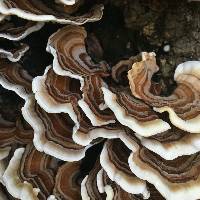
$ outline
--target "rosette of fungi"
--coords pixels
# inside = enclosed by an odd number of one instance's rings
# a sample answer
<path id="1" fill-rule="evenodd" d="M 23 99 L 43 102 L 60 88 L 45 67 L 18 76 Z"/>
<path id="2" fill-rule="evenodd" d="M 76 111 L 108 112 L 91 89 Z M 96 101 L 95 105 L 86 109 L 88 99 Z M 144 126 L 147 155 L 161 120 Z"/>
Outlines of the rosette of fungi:
<path id="1" fill-rule="evenodd" d="M 136 62 L 132 67 L 132 69 L 128 72 L 128 76 L 132 93 L 136 97 L 143 100 L 146 103 L 154 108 L 154 110 L 160 113 L 167 111 L 169 113 L 169 117 L 172 124 L 181 129 L 191 133 L 200 133 L 200 115 L 199 110 L 200 106 L 199 101 L 200 70 L 200 61 L 189 61 L 178 65 L 175 71 L 174 78 L 177 84 L 176 88 L 171 95 L 166 97 L 152 94 L 150 90 L 151 86 L 151 79 L 154 73 L 156 73 L 159 69 L 156 63 L 155 54 L 153 53 L 143 53 L 143 60 L 140 62 Z"/>
<path id="2" fill-rule="evenodd" d="M 140 147 L 137 151 L 132 153 L 129 158 L 129 165 L 132 171 L 137 177 L 147 181 L 155 186 L 155 187 L 161 194 L 165 199 L 174 200 L 178 200 L 199 199 L 200 197 L 199 190 L 200 186 L 199 173 L 200 160 L 200 156 L 199 152 L 191 155 L 182 156 L 177 158 L 173 160 L 166 160 L 161 157 L 153 152 L 150 151 L 144 147 Z"/>
<path id="3" fill-rule="evenodd" d="M 76 1 L 74 5 L 67 5 L 62 3 L 63 1 L 67 2 L 64 0 L 60 1 L 60 3 L 56 3 L 55 1 L 51 0 L 47 2 L 46 3 L 41 0 L 2 0 L 0 3 L 0 12 L 4 15 L 15 15 L 21 18 L 23 18 L 32 21 L 39 21 L 46 22 L 50 21 L 63 24 L 75 24 L 79 25 L 83 24 L 87 22 L 92 22 L 100 20 L 102 16 L 103 12 L 103 5 L 96 5 L 91 8 L 87 13 L 85 13 L 78 15 L 74 14 L 74 12 L 78 10 L 80 5 L 80 1 Z"/>
<path id="4" fill-rule="evenodd" d="M 78 104 L 86 114 L 91 121 L 92 125 L 101 125 L 108 124 L 114 121 L 114 117 L 110 110 L 106 109 L 102 110 L 98 107 L 103 104 L 104 100 L 103 99 L 103 94 L 100 87 L 103 83 L 103 80 L 98 76 L 90 76 L 85 78 L 84 85 L 81 93 L 80 86 L 80 82 L 76 79 L 64 76 L 57 75 L 53 70 L 51 66 L 47 67 L 43 76 L 39 76 L 33 79 L 32 88 L 38 103 L 46 112 L 53 113 L 59 113 L 61 112 L 68 113 L 75 123 L 77 122 L 76 112 Z M 83 91 L 83 100 L 81 97 Z"/>
<path id="5" fill-rule="evenodd" d="M 74 122 L 75 127 L 73 131 L 73 139 L 78 143 L 85 146 L 89 145 L 92 141 L 99 137 L 114 138 L 118 137 L 122 139 L 126 142 L 130 144 L 129 138 L 130 140 L 131 135 L 126 133 L 119 125 L 107 125 L 96 127 L 94 127 L 88 119 L 86 115 L 82 112 L 78 106 L 78 102 L 81 98 L 80 83 L 78 80 L 68 77 L 55 74 L 51 67 L 47 67 L 43 76 L 39 76 L 33 79 L 32 88 L 36 98 L 37 102 L 46 112 L 51 113 L 67 113 L 71 118 Z M 88 102 L 93 109 L 96 100 L 93 97 L 93 90 L 88 89 L 88 90 L 83 92 L 88 96 Z M 100 88 L 96 93 L 100 92 L 101 93 Z M 92 84 L 90 83 L 90 84 L 92 88 Z M 88 83 L 85 84 L 88 85 Z M 102 96 L 99 97 L 102 98 Z M 89 98 L 92 97 L 92 99 Z"/>
<path id="6" fill-rule="evenodd" d="M 51 67 L 52 66 L 47 67 L 45 71 L 44 75 L 36 77 L 33 81 L 32 86 L 33 91 L 38 104 L 47 112 L 52 113 L 62 113 L 60 112 L 68 113 L 72 119 L 75 123 L 73 138 L 76 142 L 82 145 L 88 145 L 94 140 L 99 137 L 114 138 L 121 138 L 125 137 L 126 142 L 130 144 L 132 142 L 128 142 L 128 137 L 126 133 L 118 126 L 106 126 L 109 122 L 114 122 L 114 120 L 108 120 L 114 118 L 112 113 L 108 109 L 104 108 L 104 101 L 102 92 L 99 86 L 103 85 L 103 81 L 101 77 L 96 75 L 92 76 L 88 76 L 91 72 L 84 72 L 84 64 L 82 67 L 81 65 L 84 60 L 80 62 L 77 57 L 83 58 L 87 57 L 86 61 L 87 60 L 91 60 L 85 49 L 85 43 L 84 38 L 80 34 L 75 39 L 74 32 L 82 32 L 86 34 L 85 30 L 77 26 L 68 26 L 63 28 L 53 35 L 52 37 L 60 36 L 59 31 L 70 35 L 65 39 L 64 43 L 71 42 L 74 47 L 74 51 L 78 54 L 74 57 L 70 54 L 65 54 L 66 60 L 70 60 L 78 66 L 80 64 L 79 68 L 78 70 L 71 68 L 73 70 L 77 70 L 73 73 L 85 73 L 83 82 L 84 84 L 82 88 L 81 87 L 79 80 L 65 76 L 57 75 Z M 81 40 L 81 48 L 84 49 L 80 51 L 76 45 L 76 39 Z M 105 126 L 97 127 L 96 128 L 92 125 L 105 125 Z M 82 108 L 85 114 L 78 108 L 78 104 Z M 83 99 L 80 98 L 83 92 Z M 70 48 L 67 44 L 65 48 Z M 99 97 L 94 99 L 94 95 Z M 84 54 L 80 55 L 83 50 Z M 91 116 L 87 114 L 90 112 Z M 98 69 L 97 65 L 94 66 Z M 60 55 L 64 55 L 61 52 Z M 100 107 L 103 108 L 101 111 Z M 90 120 L 89 122 L 87 116 Z M 97 117 L 98 114 L 99 120 Z"/>
<path id="7" fill-rule="evenodd" d="M 122 127 L 114 125 L 111 126 L 107 125 L 100 127 L 93 127 L 90 122 L 77 106 L 75 111 L 77 115 L 77 124 L 72 123 L 74 122 L 65 114 L 52 113 L 52 114 L 46 112 L 36 103 L 34 98 L 31 92 L 31 77 L 25 72 L 27 71 L 21 69 L 20 65 L 8 62 L 4 62 L 7 64 L 11 64 L 10 68 L 6 64 L 2 71 L 2 80 L 1 84 L 6 88 L 14 91 L 26 101 L 25 105 L 22 110 L 24 116 L 28 123 L 33 127 L 34 131 L 34 144 L 39 151 L 43 151 L 60 159 L 69 161 L 74 160 L 78 160 L 84 157 L 85 153 L 85 150 L 89 147 L 92 142 L 98 138 L 120 138 L 130 149 L 135 145 L 132 139 L 132 135 L 124 131 Z M 74 143 L 73 139 L 78 143 L 79 144 Z M 50 123 L 52 125 L 49 127 Z"/>
<path id="8" fill-rule="evenodd" d="M 28 198 L 28 199 L 33 200 L 60 199 L 75 198 L 80 197 L 80 186 L 79 182 L 80 176 L 80 162 L 66 163 L 62 163 L 57 159 L 46 154 L 38 151 L 34 148 L 32 144 L 28 144 L 25 148 L 20 148 L 16 149 L 3 175 L 3 180 L 6 188 L 13 197 L 24 200 Z"/>
<path id="9" fill-rule="evenodd" d="M 170 200 L 199 199 L 199 165 L 200 134 L 198 130 L 199 80 L 199 62 L 187 62 L 178 66 L 175 73 L 177 88 L 170 97 L 161 97 L 161 86 L 150 79 L 158 69 L 154 54 L 144 53 L 119 62 L 111 69 L 105 61 L 97 62 L 93 61 L 93 55 L 100 57 L 96 60 L 101 60 L 103 53 L 100 45 L 94 36 L 90 39 L 84 27 L 76 26 L 84 23 L 99 20 L 102 16 L 103 6 L 99 5 L 92 7 L 86 14 L 82 13 L 83 0 L 52 0 L 47 3 L 41 0 L 1 0 L 0 5 L 0 24 L 0 46 L 4 49 L 0 53 L 0 84 L 5 88 L 13 91 L 26 101 L 21 111 L 29 126 L 19 117 L 14 123 L 0 117 L 0 181 L 8 192 L 16 199 L 50 200 L 79 199 L 87 200 L 142 199 L 162 199 L 158 192 L 165 198 Z M 17 42 L 31 33 L 40 29 L 48 21 L 64 24 L 73 24 L 61 28 L 48 39 L 47 49 L 53 56 L 53 64 L 47 67 L 43 75 L 32 78 L 22 67 L 19 63 L 11 63 L 18 61 L 28 49 L 28 45 Z M 100 153 L 100 157 L 87 176 L 81 171 L 81 161 L 86 155 L 87 148 L 98 144 L 104 146 Z M 171 127 L 158 112 L 168 111 L 172 123 Z M 198 134 L 189 134 L 194 132 Z"/>
<path id="10" fill-rule="evenodd" d="M 63 160 L 71 161 L 78 160 L 84 157 L 87 147 L 82 146 L 75 143 L 72 138 L 73 132 L 74 123 L 67 114 L 52 114 L 45 112 L 37 103 L 36 105 L 35 99 L 31 91 L 31 80 L 32 80 L 26 71 L 22 69 L 18 65 L 9 62 L 5 62 L 5 66 L 2 71 L 0 75 L 1 79 L 1 85 L 7 89 L 15 92 L 21 97 L 25 100 L 25 104 L 22 109 L 22 113 L 26 121 L 31 125 L 34 130 L 34 135 L 33 142 L 37 149 L 38 150 L 54 156 Z"/>
<path id="11" fill-rule="evenodd" d="M 108 67 L 106 63 L 102 61 L 102 62 L 95 64 L 91 58 L 88 54 L 86 50 L 85 40 L 87 36 L 86 32 L 83 27 L 73 26 L 66 26 L 58 31 L 49 38 L 49 41 L 46 49 L 54 55 L 53 69 L 57 75 L 51 73 L 45 73 L 42 77 L 34 79 L 33 86 L 33 90 L 36 94 L 36 98 L 38 98 L 38 101 L 41 105 L 41 101 L 39 100 L 40 92 L 42 89 L 44 92 L 44 88 L 49 88 L 47 79 L 50 79 L 50 75 L 52 76 L 51 80 L 56 79 L 58 84 L 68 80 L 73 77 L 71 82 L 75 82 L 73 79 L 79 79 L 81 83 L 82 98 L 76 98 L 76 100 L 71 102 L 76 102 L 78 99 L 78 104 L 86 114 L 90 120 L 93 126 L 99 126 L 104 125 L 115 122 L 115 118 L 112 112 L 107 108 L 105 106 L 103 95 L 101 90 L 101 86 L 105 84 L 101 77 L 108 76 Z M 65 111 L 63 108 L 67 104 L 61 103 L 57 103 L 54 97 L 54 105 L 60 105 L 59 108 L 62 107 L 59 111 L 57 112 L 63 111 L 69 113 L 67 107 Z M 40 83 L 43 83 L 43 87 L 41 89 Z M 65 76 L 65 78 L 59 77 L 58 75 Z M 65 99 L 67 98 L 69 102 L 69 99 L 66 95 Z M 52 109 L 56 111 L 57 109 Z M 49 105 L 48 103 L 45 105 Z"/>

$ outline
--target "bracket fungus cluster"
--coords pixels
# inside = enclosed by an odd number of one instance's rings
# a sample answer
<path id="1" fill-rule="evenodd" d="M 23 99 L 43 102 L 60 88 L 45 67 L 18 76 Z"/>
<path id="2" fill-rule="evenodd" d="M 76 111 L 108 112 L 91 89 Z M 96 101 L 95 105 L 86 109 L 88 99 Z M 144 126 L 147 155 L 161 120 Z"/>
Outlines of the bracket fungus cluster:
<path id="1" fill-rule="evenodd" d="M 159 70 L 154 53 L 143 52 L 139 55 L 131 57 L 127 60 L 121 60 L 115 66 L 111 66 L 105 61 L 94 61 L 92 55 L 96 53 L 96 48 L 100 48 L 99 52 L 102 54 L 102 49 L 96 38 L 87 43 L 88 36 L 86 28 L 79 26 L 88 22 L 92 22 L 102 19 L 103 5 L 92 5 L 85 14 L 81 9 L 84 4 L 84 0 L 58 0 L 45 2 L 41 0 L 0 0 L 0 7 L 0 83 L 2 87 L 15 93 L 21 98 L 22 102 L 19 106 L 19 112 L 14 122 L 0 114 L 0 199 L 43 200 L 102 200 L 139 200 L 144 199 L 159 200 L 164 198 L 170 200 L 191 200 L 200 199 L 200 94 L 200 61 L 188 61 L 177 66 L 173 77 L 177 84 L 171 95 L 164 96 L 159 83 L 152 80 L 153 75 Z M 56 31 L 46 40 L 46 49 L 53 57 L 52 62 L 44 70 L 42 74 L 30 75 L 23 66 L 23 56 L 28 56 L 26 52 L 32 50 L 24 39 L 43 28 L 44 24 L 52 22 L 59 24 Z M 88 172 L 84 171 L 84 160 L 89 149 L 99 144 L 103 145 L 97 158 L 91 157 L 94 161 Z M 162 115 L 166 111 L 168 115 Z"/>

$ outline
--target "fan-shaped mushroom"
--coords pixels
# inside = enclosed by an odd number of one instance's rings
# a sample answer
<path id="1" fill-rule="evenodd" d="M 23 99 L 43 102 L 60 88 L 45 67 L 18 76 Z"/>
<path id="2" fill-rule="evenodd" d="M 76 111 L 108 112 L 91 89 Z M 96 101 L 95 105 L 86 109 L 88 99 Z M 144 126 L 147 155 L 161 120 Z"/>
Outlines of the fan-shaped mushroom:
<path id="1" fill-rule="evenodd" d="M 158 71 L 159 68 L 156 64 L 155 53 L 143 53 L 143 60 L 134 64 L 128 74 L 130 85 L 131 90 L 134 96 L 141 99 L 151 106 L 153 106 L 154 110 L 161 113 L 167 111 L 169 114 L 170 121 L 179 128 L 192 133 L 200 133 L 200 128 L 199 124 L 200 119 L 199 110 L 199 90 L 200 82 L 199 78 L 200 66 L 200 61 L 189 61 L 181 64 L 177 67 L 175 72 L 174 77 L 177 83 L 177 87 L 171 95 L 167 97 L 163 97 L 155 95 L 150 92 L 151 83 L 151 79 L 154 73 Z"/>
<path id="2" fill-rule="evenodd" d="M 91 75 L 98 74 L 102 76 L 108 76 L 107 68 L 107 64 L 103 62 L 96 64 L 92 61 L 86 50 L 85 43 L 85 38 L 87 37 L 87 33 L 83 27 L 75 26 L 66 26 L 60 29 L 50 37 L 47 46 L 47 50 L 54 56 L 53 67 L 54 71 L 58 74 L 64 76 L 68 76 L 72 78 L 79 79 L 83 85 L 83 80 L 85 76 Z"/>
<path id="3" fill-rule="evenodd" d="M 34 131 L 34 137 L 33 141 L 35 146 L 39 151 L 44 152 L 62 160 L 67 161 L 74 161 L 82 159 L 84 156 L 87 148 L 77 144 L 73 141 L 72 136 L 74 124 L 66 113 L 65 115 L 59 114 L 54 114 L 46 113 L 42 108 L 37 105 L 33 96 L 32 96 L 27 99 L 25 104 L 22 109 L 22 113 L 27 122 L 33 127 Z"/>
<path id="4" fill-rule="evenodd" d="M 170 129 L 170 125 L 166 122 L 159 118 L 155 112 L 147 105 L 141 101 L 133 97 L 130 93 L 126 88 L 123 88 L 118 90 L 114 90 L 112 91 L 105 87 L 101 87 L 104 95 L 104 99 L 106 104 L 114 113 L 119 122 L 124 125 L 127 126 L 139 135 L 146 137 L 149 136 L 166 131 L 166 130 Z"/>
<path id="5" fill-rule="evenodd" d="M 35 94 L 35 99 L 36 97 L 37 102 L 46 112 L 53 113 L 68 113 L 74 122 L 77 123 L 77 117 L 75 111 L 76 108 L 78 104 L 78 101 L 81 97 L 80 84 L 78 80 L 67 77 L 57 75 L 50 66 L 48 67 L 47 67 L 43 76 L 39 76 L 33 79 L 32 85 L 32 89 Z"/>

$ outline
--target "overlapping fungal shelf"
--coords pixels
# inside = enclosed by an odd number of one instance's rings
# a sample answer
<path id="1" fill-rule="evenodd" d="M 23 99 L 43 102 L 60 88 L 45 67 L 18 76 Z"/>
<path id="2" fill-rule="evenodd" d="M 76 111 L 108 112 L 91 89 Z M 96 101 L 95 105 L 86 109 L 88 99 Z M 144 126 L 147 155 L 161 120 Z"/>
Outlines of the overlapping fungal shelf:
<path id="1" fill-rule="evenodd" d="M 106 61 L 95 62 L 91 55 L 97 53 L 95 48 L 99 47 L 102 55 L 102 49 L 96 38 L 86 44 L 88 37 L 87 30 L 82 25 L 87 22 L 94 22 L 101 19 L 103 12 L 103 5 L 94 5 L 85 13 L 75 14 L 85 3 L 81 0 L 63 0 L 49 1 L 48 5 L 41 0 L 0 0 L 0 83 L 2 87 L 15 93 L 22 99 L 23 105 L 19 106 L 20 111 L 15 121 L 10 121 L 0 114 L 0 199 L 43 200 L 138 200 L 144 199 L 159 200 L 163 199 L 174 200 L 191 200 L 200 199 L 200 74 L 200 61 L 188 61 L 178 65 L 173 76 L 178 86 L 170 95 L 166 96 L 161 95 L 161 88 L 159 84 L 150 79 L 159 70 L 155 53 L 142 52 L 138 55 L 134 55 L 126 60 L 122 60 L 114 66 L 110 66 Z M 23 39 L 41 29 L 45 24 L 50 22 L 62 24 L 47 40 L 46 49 L 53 57 L 51 65 L 46 66 L 42 74 L 33 77 L 22 66 L 22 59 L 25 53 L 32 50 Z M 85 172 L 83 168 L 87 151 L 100 143 L 103 147 L 97 158 L 89 157 L 94 160 L 89 172 Z M 166 111 L 168 115 L 161 115 Z M 16 24 L 16 20 L 21 22 Z"/>
<path id="2" fill-rule="evenodd" d="M 99 20 L 102 16 L 103 6 L 101 5 L 97 5 L 91 8 L 88 12 L 88 13 L 78 16 L 72 14 L 78 9 L 79 5 L 80 5 L 78 1 L 76 2 L 78 6 L 68 5 L 66 0 L 66 4 L 61 3 L 65 0 L 60 0 L 60 3 L 56 3 L 58 2 L 52 0 L 47 4 L 45 3 L 41 0 L 37 1 L 33 0 L 29 1 L 30 0 L 20 0 L 22 1 L 14 0 L 2 0 L 0 3 L 0 12 L 4 15 L 8 16 L 11 15 L 15 15 L 19 17 L 24 19 L 33 21 L 46 22 L 50 21 L 65 24 L 75 24 L 79 25 L 83 24 L 87 22 L 91 22 Z"/>

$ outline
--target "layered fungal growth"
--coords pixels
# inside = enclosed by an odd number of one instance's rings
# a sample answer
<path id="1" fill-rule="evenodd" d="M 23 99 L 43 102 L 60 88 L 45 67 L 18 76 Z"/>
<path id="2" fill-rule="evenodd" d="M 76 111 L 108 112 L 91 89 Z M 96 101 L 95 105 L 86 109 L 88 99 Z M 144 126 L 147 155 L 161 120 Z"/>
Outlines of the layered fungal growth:
<path id="1" fill-rule="evenodd" d="M 61 29 L 60 29 L 54 34 L 50 37 L 47 46 L 47 50 L 54 56 L 53 65 L 54 70 L 58 75 L 66 76 L 80 80 L 83 85 L 84 78 L 88 76 L 95 75 L 104 76 L 108 76 L 108 65 L 103 61 L 97 64 L 93 62 L 91 58 L 88 54 L 86 50 L 86 46 L 85 41 L 87 34 L 86 30 L 82 27 L 72 26 L 67 26 Z M 65 54 L 62 53 L 65 52 Z"/>
<path id="2" fill-rule="evenodd" d="M 11 195 L 17 199 L 27 199 L 25 198 L 34 199 L 66 199 L 70 198 L 74 199 L 80 196 L 80 183 L 79 185 L 80 162 L 66 163 L 62 163 L 57 159 L 46 154 L 40 152 L 36 150 L 31 143 L 24 148 L 17 148 L 14 153 L 10 160 L 8 165 L 3 175 L 3 183 Z"/>
<path id="3" fill-rule="evenodd" d="M 192 133 L 200 133 L 199 124 L 199 82 L 199 61 L 189 61 L 178 65 L 174 74 L 174 78 L 177 83 L 177 87 L 174 91 L 170 96 L 164 97 L 157 95 L 152 94 L 150 90 L 151 84 L 151 79 L 154 73 L 156 73 L 159 69 L 156 63 L 155 55 L 152 53 L 143 53 L 143 60 L 134 64 L 128 74 L 129 81 L 132 94 L 143 101 L 154 108 L 154 110 L 160 113 L 167 111 L 169 113 L 169 117 L 172 124 L 179 128 Z"/>
<path id="4" fill-rule="evenodd" d="M 17 19 L 11 16 L 1 15 L 4 16 L 0 22 L 0 45 L 1 43 L 0 52 L 0 58 L 6 58 L 12 62 L 16 62 L 20 60 L 23 55 L 29 50 L 29 46 L 26 44 L 19 41 L 23 39 L 30 34 L 41 29 L 45 23 L 41 22 L 34 22 L 25 20 L 18 18 Z"/>
<path id="5" fill-rule="evenodd" d="M 60 0 L 60 4 L 55 1 L 51 0 L 50 2 L 46 3 L 41 0 L 40 1 L 30 0 L 32 1 L 27 0 L 23 0 L 19 1 L 15 0 L 2 0 L 0 3 L 0 12 L 4 15 L 8 16 L 11 15 L 15 15 L 19 17 L 24 19 L 33 21 L 46 22 L 50 21 L 65 24 L 75 24 L 79 25 L 83 24 L 87 22 L 92 22 L 101 19 L 102 15 L 103 6 L 101 5 L 97 5 L 89 9 L 87 13 L 80 15 L 72 14 L 79 9 L 80 4 L 77 0 L 76 4 L 78 4 L 73 6 L 74 5 L 67 4 L 67 1 L 63 4 L 63 0 Z M 68 1 L 68 2 L 72 2 L 73 1 Z"/>
<path id="6" fill-rule="evenodd" d="M 151 183 L 155 185 L 159 192 L 167 199 L 189 199 L 187 198 L 195 199 L 199 199 L 198 188 L 199 190 L 199 153 L 194 154 L 189 156 L 183 156 L 170 161 L 164 159 L 158 155 L 150 151 L 143 147 L 136 152 L 132 153 L 129 158 L 129 165 L 132 172 L 142 179 L 146 180 Z"/>
<path id="7" fill-rule="evenodd" d="M 178 65 L 174 73 L 175 89 L 168 95 L 163 94 L 163 88 L 159 81 L 155 82 L 154 75 L 159 71 L 155 53 L 142 52 L 138 55 L 134 55 L 128 59 L 122 60 L 113 66 L 101 58 L 103 57 L 103 50 L 95 34 L 88 34 L 87 26 L 82 26 L 87 22 L 93 22 L 101 19 L 104 6 L 100 4 L 90 3 L 91 7 L 83 0 L 59 0 L 46 2 L 41 0 L 1 0 L 0 5 L 0 83 L 3 88 L 18 96 L 20 100 L 15 116 L 11 119 L 2 112 L 0 116 L 0 199 L 43 200 L 140 200 L 144 199 L 159 200 L 165 199 L 172 200 L 191 200 L 200 199 L 200 115 L 199 111 L 200 89 L 200 61 L 188 61 Z M 28 46 L 30 38 L 38 37 L 37 32 L 42 30 L 50 24 L 55 28 L 48 33 L 50 37 L 46 39 L 45 47 L 52 62 L 45 66 L 41 66 L 41 72 L 36 75 L 24 65 L 25 60 L 30 57 L 34 50 L 33 46 Z M 87 6 L 87 12 L 83 12 Z"/>

